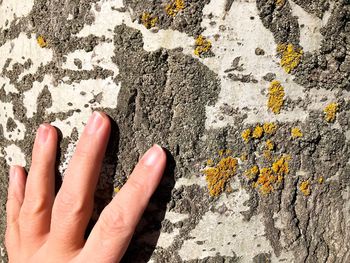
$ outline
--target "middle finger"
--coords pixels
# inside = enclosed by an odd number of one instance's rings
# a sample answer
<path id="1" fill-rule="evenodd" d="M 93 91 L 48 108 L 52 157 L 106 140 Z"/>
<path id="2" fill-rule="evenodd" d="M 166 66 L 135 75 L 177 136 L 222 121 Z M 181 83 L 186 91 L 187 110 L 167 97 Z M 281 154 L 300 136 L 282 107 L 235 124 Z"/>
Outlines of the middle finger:
<path id="1" fill-rule="evenodd" d="M 107 145 L 110 132 L 110 122 L 107 115 L 98 112 L 94 112 L 87 124 L 79 141 L 75 152 L 69 164 L 60 190 L 57 195 L 53 208 L 50 238 L 52 237 L 56 244 L 61 244 L 65 250 L 67 248 L 74 249 L 79 248 L 83 243 L 85 230 L 92 213 L 93 205 L 94 193 L 98 179 L 102 162 Z"/>

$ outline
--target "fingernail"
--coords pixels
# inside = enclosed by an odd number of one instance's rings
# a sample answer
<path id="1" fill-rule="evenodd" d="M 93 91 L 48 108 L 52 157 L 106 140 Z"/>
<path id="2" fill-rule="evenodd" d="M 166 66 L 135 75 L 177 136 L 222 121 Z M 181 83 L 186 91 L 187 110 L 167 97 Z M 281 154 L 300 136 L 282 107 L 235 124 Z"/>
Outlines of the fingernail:
<path id="1" fill-rule="evenodd" d="M 145 165 L 148 166 L 153 166 L 157 164 L 160 158 L 164 151 L 161 146 L 160 146 L 156 144 L 146 152 L 143 156 L 140 161 Z"/>
<path id="2" fill-rule="evenodd" d="M 102 124 L 103 122 L 103 116 L 98 112 L 94 112 L 90 118 L 89 119 L 87 124 L 86 129 L 89 134 L 93 134 L 96 133 Z"/>
<path id="3" fill-rule="evenodd" d="M 16 167 L 14 166 L 10 166 L 9 177 L 9 184 L 12 184 L 15 178 L 16 174 Z"/>
<path id="4" fill-rule="evenodd" d="M 45 143 L 47 141 L 49 133 L 49 127 L 47 125 L 43 124 L 39 126 L 38 133 L 39 140 L 41 143 Z"/>

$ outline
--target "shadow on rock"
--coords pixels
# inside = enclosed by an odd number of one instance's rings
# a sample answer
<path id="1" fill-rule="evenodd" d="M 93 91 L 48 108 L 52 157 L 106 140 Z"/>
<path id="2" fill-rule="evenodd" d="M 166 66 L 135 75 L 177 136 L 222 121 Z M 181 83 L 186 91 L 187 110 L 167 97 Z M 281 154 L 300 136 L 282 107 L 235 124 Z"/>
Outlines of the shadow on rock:
<path id="1" fill-rule="evenodd" d="M 137 263 L 148 262 L 156 248 L 162 227 L 162 223 L 165 217 L 167 206 L 171 199 L 171 192 L 175 185 L 174 175 L 176 163 L 171 153 L 166 149 L 167 157 L 167 166 L 161 182 L 151 199 L 149 204 L 144 213 L 128 249 L 122 261 L 124 263 L 139 262 Z"/>

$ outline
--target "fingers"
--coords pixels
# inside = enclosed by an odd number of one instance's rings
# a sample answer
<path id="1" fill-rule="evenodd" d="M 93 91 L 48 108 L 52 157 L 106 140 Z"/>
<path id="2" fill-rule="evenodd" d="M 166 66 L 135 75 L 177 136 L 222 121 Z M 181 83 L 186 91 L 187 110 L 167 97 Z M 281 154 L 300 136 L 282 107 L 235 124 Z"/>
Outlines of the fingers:
<path id="1" fill-rule="evenodd" d="M 94 193 L 98 179 L 102 162 L 107 145 L 110 132 L 110 122 L 108 117 L 104 113 L 94 112 L 87 124 L 79 141 L 75 152 L 66 171 L 62 186 L 56 198 L 53 208 L 51 230 L 50 237 L 56 245 L 64 247 L 61 249 L 75 249 L 82 246 L 84 242 L 84 233 L 92 212 L 93 206 L 93 201 Z"/>
<path id="2" fill-rule="evenodd" d="M 109 205 L 105 208 L 90 235 L 82 251 L 81 255 L 83 259 L 88 259 L 92 262 L 119 262 L 128 246 L 135 229 L 148 203 L 151 196 L 160 182 L 162 176 L 166 165 L 166 155 L 163 149 L 159 146 L 155 145 L 145 154 L 139 162 L 130 176 L 127 182 L 118 193 Z M 92 250 L 94 254 L 90 254 Z"/>
<path id="3" fill-rule="evenodd" d="M 8 194 L 6 210 L 7 212 L 7 227 L 17 223 L 20 211 L 24 198 L 25 187 L 26 181 L 26 177 L 25 172 L 23 168 L 19 166 L 11 166 L 10 171 L 9 181 Z"/>
<path id="4" fill-rule="evenodd" d="M 24 198 L 25 187 L 26 181 L 26 176 L 25 172 L 23 168 L 19 166 L 12 166 L 10 169 L 9 181 L 8 194 L 6 208 L 7 219 L 6 240 L 6 246 L 8 250 L 12 247 L 11 244 L 16 244 L 18 240 L 19 236 L 19 229 L 18 220 L 20 211 Z"/>
<path id="5" fill-rule="evenodd" d="M 50 228 L 51 211 L 54 198 L 55 167 L 57 144 L 57 132 L 55 128 L 48 124 L 42 124 L 37 131 L 32 154 L 32 161 L 30 171 L 29 171 L 26 185 L 24 202 L 23 203 L 20 214 L 21 228 L 21 238 L 33 240 L 33 236 L 38 237 L 43 237 L 49 232 Z"/>

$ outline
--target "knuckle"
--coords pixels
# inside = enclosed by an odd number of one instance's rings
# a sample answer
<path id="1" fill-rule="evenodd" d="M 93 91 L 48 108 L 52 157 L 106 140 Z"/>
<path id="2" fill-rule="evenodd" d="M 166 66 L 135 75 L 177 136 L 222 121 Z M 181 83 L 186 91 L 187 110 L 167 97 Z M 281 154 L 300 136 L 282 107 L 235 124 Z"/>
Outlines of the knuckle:
<path id="1" fill-rule="evenodd" d="M 79 216 L 85 213 L 87 207 L 86 206 L 82 199 L 76 194 L 66 191 L 62 192 L 61 192 L 57 195 L 54 207 L 55 212 L 58 212 L 59 215 L 63 215 L 61 214 L 67 215 L 67 214 Z"/>
<path id="2" fill-rule="evenodd" d="M 126 236 L 131 235 L 133 228 L 132 224 L 128 222 L 128 221 L 123 211 L 119 206 L 118 209 L 105 209 L 101 215 L 99 222 L 100 227 L 101 235 L 106 238 L 110 237 L 114 237 L 117 235 L 121 235 Z"/>
<path id="3" fill-rule="evenodd" d="M 146 193 L 146 189 L 147 190 L 143 182 L 137 180 L 133 177 L 132 176 L 128 179 L 127 183 L 129 184 L 129 188 L 132 192 L 139 193 Z"/>
<path id="4" fill-rule="evenodd" d="M 46 197 L 42 196 L 43 197 L 37 196 L 39 197 L 26 197 L 24 200 L 21 210 L 20 214 L 25 217 L 35 215 L 40 214 L 44 212 L 49 208 L 50 204 L 50 199 Z"/>

